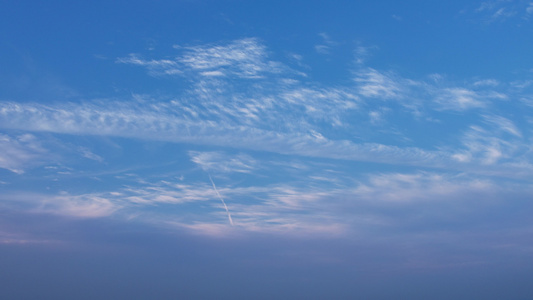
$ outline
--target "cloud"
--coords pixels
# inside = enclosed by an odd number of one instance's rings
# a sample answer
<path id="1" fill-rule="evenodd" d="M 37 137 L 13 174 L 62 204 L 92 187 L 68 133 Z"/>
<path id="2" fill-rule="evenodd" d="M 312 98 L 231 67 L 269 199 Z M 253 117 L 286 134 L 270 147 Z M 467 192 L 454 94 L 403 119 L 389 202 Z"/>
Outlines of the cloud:
<path id="1" fill-rule="evenodd" d="M 129 56 L 117 59 L 117 63 L 131 64 L 146 67 L 152 75 L 172 75 L 181 74 L 182 72 L 178 63 L 175 61 L 167 59 L 155 60 L 148 60 L 142 59 L 139 55 L 135 54 L 130 54 Z"/>
<path id="2" fill-rule="evenodd" d="M 497 80 L 495 79 L 485 79 L 483 80 L 479 80 L 473 83 L 474 86 L 497 86 L 501 83 Z"/>
<path id="3" fill-rule="evenodd" d="M 460 161 L 466 161 L 477 160 L 486 165 L 492 165 L 504 159 L 508 160 L 514 158 L 519 161 L 520 159 L 520 152 L 524 153 L 525 149 L 529 148 L 522 140 L 522 135 L 510 120 L 499 116 L 485 116 L 485 123 L 489 125 L 487 129 L 476 125 L 471 126 L 469 130 L 465 132 L 462 140 L 466 150 L 457 153 L 454 157 Z M 502 134 L 509 134 L 514 138 L 510 139 Z"/>
<path id="4" fill-rule="evenodd" d="M 375 50 L 379 48 L 376 46 L 357 46 L 354 51 L 355 61 L 358 64 L 364 64 L 368 58 L 371 54 L 372 50 Z"/>
<path id="5" fill-rule="evenodd" d="M 359 106 L 355 102 L 341 93 L 325 94 L 321 93 L 315 94 L 309 89 L 308 97 L 300 92 L 286 94 L 278 98 L 283 101 L 269 104 L 253 104 L 244 110 L 211 102 L 212 108 L 185 106 L 180 102 L 137 103 L 133 102 L 116 102 L 111 105 L 106 103 L 105 107 L 92 103 L 77 105 L 71 104 L 64 107 L 59 107 L 30 104 L 0 103 L 0 125 L 11 129 L 48 132 L 105 136 L 116 136 L 174 142 L 221 146 L 251 150 L 271 151 L 275 153 L 349 160 L 425 166 L 434 167 L 450 165 L 451 157 L 455 151 L 449 152 L 375 143 L 358 143 L 345 139 L 331 139 L 317 126 L 310 122 L 315 118 L 318 125 L 322 118 L 330 118 L 328 122 L 331 128 L 355 125 L 342 120 L 342 114 L 348 111 L 342 106 L 354 109 Z M 452 108 L 457 104 L 456 110 L 465 109 L 477 100 L 476 95 L 461 90 L 450 93 L 456 98 L 444 97 L 441 105 Z M 293 124 L 295 114 L 289 109 L 294 106 L 303 108 L 298 118 L 302 119 L 302 124 Z M 278 110 L 265 110 L 258 105 L 268 105 Z M 245 116 L 241 119 L 232 118 L 232 114 Z M 320 111 L 328 112 L 325 116 L 321 115 Z M 276 112 L 280 113 L 276 120 Z M 328 111 L 327 106 L 333 107 Z"/>
<path id="6" fill-rule="evenodd" d="M 148 69 L 150 74 L 155 75 L 174 75 L 189 76 L 193 73 L 202 77 L 210 77 L 233 76 L 240 78 L 261 78 L 268 74 L 278 74 L 291 69 L 278 62 L 269 60 L 265 46 L 260 43 L 258 39 L 252 38 L 246 39 L 236 40 L 226 44 L 220 45 L 188 46 L 190 47 L 175 46 L 174 48 L 180 52 L 175 58 L 155 59 L 146 60 L 135 54 L 130 54 L 129 56 L 117 59 L 118 63 L 130 64 L 144 67 Z"/>
<path id="7" fill-rule="evenodd" d="M 529 14 L 533 11 L 531 2 L 523 0 L 514 1 L 504 0 L 492 0 L 483 2 L 473 11 L 477 14 L 483 16 L 486 23 L 492 23 L 498 21 L 502 21 L 511 19 L 515 19 L 518 17 L 527 18 Z"/>
<path id="8" fill-rule="evenodd" d="M 176 48 L 179 54 L 174 59 L 144 60 L 130 57 L 122 61 L 162 72 L 179 66 L 180 71 L 198 74 L 188 78 L 190 84 L 181 94 L 169 96 L 135 95 L 128 98 L 49 104 L 0 102 L 0 127 L 8 129 L 84 135 L 109 136 L 236 148 L 242 151 L 257 150 L 282 154 L 335 159 L 463 170 L 474 166 L 464 164 L 479 164 L 476 168 L 494 164 L 506 157 L 506 162 L 523 171 L 522 156 L 514 162 L 509 154 L 505 136 L 498 136 L 499 141 L 483 142 L 485 150 L 481 150 L 480 138 L 464 137 L 471 126 L 461 114 L 470 113 L 472 122 L 498 123 L 501 129 L 515 137 L 526 134 L 517 129 L 516 125 L 497 117 L 491 111 L 497 107 L 497 101 L 508 99 L 506 88 L 513 88 L 517 85 L 502 83 L 494 79 L 475 81 L 471 84 L 458 85 L 446 81 L 444 75 L 432 81 L 410 79 L 393 72 L 357 65 L 353 73 L 353 83 L 337 86 L 326 86 L 310 81 L 287 82 L 293 71 L 269 60 L 267 48 L 255 38 L 225 43 Z M 210 155 L 190 154 L 197 164 L 220 172 L 252 172 L 254 165 L 244 157 L 216 157 L 213 151 Z M 413 139 L 420 131 L 428 134 L 443 120 L 447 120 L 446 139 L 422 146 Z M 375 125 L 390 124 L 391 120 L 401 120 L 399 127 L 388 131 L 375 131 Z M 81 154 L 98 161 L 103 159 L 88 149 Z M 513 96 L 522 99 L 525 91 L 511 90 Z M 255 77 L 275 73 L 278 77 Z M 473 159 L 483 153 L 485 160 Z M 197 75 L 203 72 L 213 72 L 209 75 Z M 5 166 L 10 169 L 19 170 L 16 166 Z M 245 71 L 250 65 L 255 65 L 251 70 Z M 403 137 L 399 143 L 398 132 Z"/>
<path id="9" fill-rule="evenodd" d="M 315 45 L 315 49 L 317 53 L 326 55 L 330 54 L 331 48 L 337 46 L 338 42 L 333 41 L 327 33 L 322 32 L 322 33 L 317 34 L 322 38 L 322 44 Z"/>
<path id="10" fill-rule="evenodd" d="M 230 155 L 220 152 L 206 152 L 190 151 L 189 155 L 192 161 L 199 165 L 204 170 L 210 172 L 233 173 L 233 172 L 244 173 L 250 173 L 256 169 L 259 162 L 258 162 L 247 154 Z"/>
<path id="11" fill-rule="evenodd" d="M 404 89 L 392 75 L 390 74 L 383 73 L 371 68 L 367 68 L 357 72 L 354 80 L 358 83 L 358 93 L 365 97 L 384 99 L 399 99 L 403 97 L 404 93 Z"/>
<path id="12" fill-rule="evenodd" d="M 208 201 L 216 199 L 216 194 L 208 184 L 203 183 L 200 185 L 190 185 L 181 183 L 177 183 L 165 181 L 162 181 L 154 184 L 146 183 L 138 187 L 128 187 L 117 192 L 116 196 L 124 201 L 138 205 L 176 204 L 181 204 L 200 201 Z"/>
<path id="13" fill-rule="evenodd" d="M 480 108 L 486 106 L 480 99 L 479 95 L 474 91 L 463 88 L 448 88 L 446 89 L 440 90 L 435 100 L 441 109 L 451 110 L 462 111 L 474 108 Z"/>
<path id="14" fill-rule="evenodd" d="M 37 162 L 42 156 L 46 152 L 34 136 L 30 134 L 25 134 L 14 137 L 4 134 L 0 134 L 0 147 L 3 151 L 0 151 L 0 167 L 11 171 L 18 174 L 24 174 L 24 168 Z"/>
<path id="15" fill-rule="evenodd" d="M 389 202 L 402 203 L 406 204 L 421 201 L 425 202 L 448 201 L 455 198 L 458 202 L 465 196 L 457 196 L 474 192 L 478 193 L 489 194 L 493 191 L 494 186 L 491 181 L 467 178 L 463 175 L 450 176 L 437 173 L 431 173 L 421 172 L 419 173 L 395 173 L 371 175 L 367 183 L 362 184 L 355 189 L 354 193 L 356 197 L 364 201 L 381 202 Z"/>
<path id="16" fill-rule="evenodd" d="M 79 195 L 78 196 L 66 194 L 42 199 L 41 206 L 36 212 L 48 213 L 81 218 L 94 218 L 110 216 L 115 211 L 121 207 L 105 198 L 95 194 Z"/>
<path id="17" fill-rule="evenodd" d="M 0 197 L 1 202 L 3 205 L 3 209 L 9 208 L 9 209 L 32 214 L 43 214 L 58 215 L 82 219 L 91 218 L 98 218 L 110 216 L 122 208 L 121 200 L 117 198 L 110 193 L 98 193 L 72 194 L 67 192 L 51 193 L 43 193 L 11 190 Z"/>
<path id="18" fill-rule="evenodd" d="M 83 157 L 96 161 L 101 162 L 105 161 L 104 160 L 102 157 L 92 152 L 87 148 L 83 147 L 79 147 L 79 151 L 80 151 Z"/>
<path id="19" fill-rule="evenodd" d="M 485 115 L 484 118 L 487 122 L 494 126 L 497 130 L 509 133 L 510 134 L 520 138 L 522 137 L 522 133 L 520 131 L 512 121 L 508 119 L 501 116 L 495 115 Z"/>

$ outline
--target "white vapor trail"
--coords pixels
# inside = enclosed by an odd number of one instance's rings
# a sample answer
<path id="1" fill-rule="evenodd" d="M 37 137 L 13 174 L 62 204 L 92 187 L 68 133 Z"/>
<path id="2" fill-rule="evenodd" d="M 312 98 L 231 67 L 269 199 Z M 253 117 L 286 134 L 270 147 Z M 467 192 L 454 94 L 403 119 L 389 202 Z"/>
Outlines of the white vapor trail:
<path id="1" fill-rule="evenodd" d="M 221 196 L 216 187 L 214 182 L 211 177 L 209 173 L 208 174 L 209 178 L 215 191 L 222 203 L 227 213 L 229 221 L 232 226 L 234 225 L 231 215 L 226 204 L 224 200 Z"/>

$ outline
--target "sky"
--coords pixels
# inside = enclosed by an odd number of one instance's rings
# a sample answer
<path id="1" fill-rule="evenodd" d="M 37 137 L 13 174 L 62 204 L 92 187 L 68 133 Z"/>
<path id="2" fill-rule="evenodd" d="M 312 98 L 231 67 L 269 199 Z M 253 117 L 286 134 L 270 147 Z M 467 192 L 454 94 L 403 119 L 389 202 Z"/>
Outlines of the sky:
<path id="1" fill-rule="evenodd" d="M 0 2 L 0 280 L 3 299 L 533 299 L 533 247 L 533 3 L 529 0 L 284 1 L 196 0 L 166 1 L 20 1 Z"/>

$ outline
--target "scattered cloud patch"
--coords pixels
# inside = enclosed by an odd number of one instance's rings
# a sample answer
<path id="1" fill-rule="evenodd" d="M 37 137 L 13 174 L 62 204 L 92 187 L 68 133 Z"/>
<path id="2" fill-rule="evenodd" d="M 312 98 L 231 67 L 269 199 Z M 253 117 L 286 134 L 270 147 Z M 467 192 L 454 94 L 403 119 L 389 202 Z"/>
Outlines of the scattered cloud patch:
<path id="1" fill-rule="evenodd" d="M 200 166 L 204 170 L 209 172 L 214 171 L 214 172 L 229 173 L 235 172 L 244 173 L 250 173 L 257 168 L 258 162 L 247 154 L 239 154 L 234 156 L 219 152 L 204 152 L 190 151 L 189 155 L 192 161 Z"/>
<path id="2" fill-rule="evenodd" d="M 491 23 L 499 21 L 503 21 L 518 18 L 527 18 L 531 13 L 533 11 L 531 2 L 523 0 L 493 0 L 482 2 L 474 11 L 476 14 L 481 15 L 486 23 Z"/>
<path id="3" fill-rule="evenodd" d="M 330 54 L 332 48 L 338 45 L 338 43 L 332 40 L 330 36 L 326 33 L 322 32 L 318 34 L 322 39 L 322 43 L 314 46 L 317 53 L 321 54 L 326 55 Z"/>
<path id="4" fill-rule="evenodd" d="M 464 195 L 474 192 L 491 193 L 493 185 L 490 181 L 483 181 L 475 179 L 468 179 L 461 175 L 452 176 L 435 173 L 429 173 L 421 172 L 407 174 L 397 173 L 373 175 L 369 178 L 368 183 L 362 184 L 353 191 L 357 197 L 366 201 L 379 202 L 411 203 L 421 201 L 425 202 L 448 201 L 455 201 L 451 199 L 464 199 Z"/>
<path id="5" fill-rule="evenodd" d="M 485 103 L 482 102 L 478 94 L 474 91 L 468 89 L 462 88 L 447 88 L 445 89 L 439 90 L 435 100 L 442 110 L 443 109 L 448 110 L 463 111 L 475 108 L 480 108 L 485 106 Z"/>
<path id="6" fill-rule="evenodd" d="M 358 90 L 359 94 L 365 97 L 383 99 L 399 99 L 403 97 L 404 93 L 404 89 L 394 77 L 392 74 L 383 73 L 371 68 L 368 68 L 357 72 L 354 80 L 358 83 Z"/>
<path id="7" fill-rule="evenodd" d="M 479 80 L 475 82 L 474 81 L 474 86 L 478 87 L 483 86 L 490 86 L 494 87 L 499 85 L 501 83 L 497 80 L 493 79 L 485 79 L 483 80 Z"/>
<path id="8" fill-rule="evenodd" d="M 97 218 L 109 216 L 119 209 L 120 205 L 111 201 L 102 195 L 96 194 L 74 195 L 70 195 L 67 193 L 61 193 L 60 195 L 42 198 L 40 201 L 40 207 L 34 210 L 35 212 L 53 214 L 79 218 Z"/>
<path id="9" fill-rule="evenodd" d="M 99 162 L 103 162 L 104 160 L 102 157 L 92 152 L 87 148 L 83 147 L 80 147 L 79 150 L 81 153 L 83 157 Z"/>
<path id="10" fill-rule="evenodd" d="M 30 134 L 25 134 L 13 137 L 5 134 L 0 134 L 0 147 L 3 151 L 0 151 L 0 168 L 3 168 L 18 174 L 23 174 L 26 166 L 33 164 L 42 158 L 42 156 L 46 151 L 39 143 L 34 135 Z"/>
<path id="11" fill-rule="evenodd" d="M 147 68 L 150 74 L 155 75 L 179 75 L 184 76 L 199 75 L 202 77 L 210 77 L 233 76 L 239 78 L 261 78 L 269 74 L 277 74 L 291 69 L 281 63 L 269 60 L 266 48 L 258 39 L 252 38 L 236 40 L 226 44 L 220 45 L 186 46 L 174 46 L 174 48 L 180 52 L 175 58 L 155 59 L 146 60 L 135 54 L 131 54 L 126 57 L 117 59 L 118 63 L 130 64 L 140 66 Z"/>

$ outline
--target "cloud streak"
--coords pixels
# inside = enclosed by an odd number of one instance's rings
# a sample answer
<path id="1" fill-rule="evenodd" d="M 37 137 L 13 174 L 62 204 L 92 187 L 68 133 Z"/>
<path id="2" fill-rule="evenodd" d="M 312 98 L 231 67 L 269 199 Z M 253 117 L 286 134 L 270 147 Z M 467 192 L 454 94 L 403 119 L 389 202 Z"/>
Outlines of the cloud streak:
<path id="1" fill-rule="evenodd" d="M 234 224 L 231 215 L 226 204 L 224 200 L 217 189 L 215 184 L 210 175 L 208 173 L 208 176 L 215 192 L 218 197 L 222 203 L 226 211 L 228 218 L 229 221 L 232 227 Z"/>

